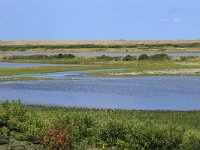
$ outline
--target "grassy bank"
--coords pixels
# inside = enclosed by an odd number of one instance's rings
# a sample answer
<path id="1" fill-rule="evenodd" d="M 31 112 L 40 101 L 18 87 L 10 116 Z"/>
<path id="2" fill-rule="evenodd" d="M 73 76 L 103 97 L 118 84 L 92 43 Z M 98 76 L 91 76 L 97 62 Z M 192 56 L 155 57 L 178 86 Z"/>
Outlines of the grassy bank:
<path id="1" fill-rule="evenodd" d="M 12 78 L 0 78 L 0 82 L 13 81 L 30 81 L 35 80 L 33 81 L 38 80 L 54 80 L 50 78 L 45 78 L 31 77 L 14 77 Z"/>
<path id="2" fill-rule="evenodd" d="M 44 73 L 61 72 L 72 71 L 87 70 L 91 70 L 112 69 L 124 69 L 122 70 L 115 70 L 103 72 L 95 72 L 88 73 L 88 75 L 95 76 L 122 76 L 147 75 L 173 75 L 172 73 L 175 72 L 174 75 L 195 75 L 199 75 L 200 66 L 198 62 L 188 61 L 136 61 L 132 61 L 128 62 L 120 61 L 114 62 L 116 61 L 106 61 L 108 62 L 97 63 L 93 65 L 79 66 L 46 66 L 42 67 L 20 68 L 0 68 L 0 76 L 7 76 L 25 74 L 37 74 Z"/>
<path id="3" fill-rule="evenodd" d="M 200 61 L 200 57 L 177 57 L 173 58 L 165 54 L 157 54 L 150 56 L 143 54 L 137 57 L 128 55 L 123 57 L 112 57 L 103 55 L 96 57 L 77 57 L 73 55 L 69 54 L 59 54 L 57 55 L 47 56 L 43 55 L 25 56 L 17 56 L 1 57 L 0 60 L 2 62 L 30 63 L 35 63 L 68 64 L 76 64 L 80 66 L 47 66 L 43 67 L 21 68 L 0 68 L 0 76 L 5 76 L 25 74 L 35 74 L 44 73 L 61 72 L 70 71 L 89 70 L 112 69 L 124 69 L 122 70 L 115 70 L 103 72 L 91 72 L 87 75 L 96 76 L 144 76 L 167 75 L 174 75 L 189 76 L 193 75 L 198 76 L 200 75 L 200 67 L 199 63 Z"/>
<path id="4" fill-rule="evenodd" d="M 78 149 L 82 150 L 87 149 L 130 149 L 134 150 L 145 149 L 167 149 L 198 150 L 200 147 L 200 112 L 198 111 L 181 112 L 169 111 L 134 111 L 112 110 L 79 109 L 71 109 L 54 107 L 30 106 L 25 106 L 18 102 L 7 102 L 0 105 L 0 148 L 12 147 L 16 148 L 23 147 L 39 149 Z"/>
<path id="5" fill-rule="evenodd" d="M 57 72 L 75 71 L 88 70 L 93 70 L 104 69 L 121 68 L 125 67 L 129 68 L 129 66 L 127 65 L 119 65 L 121 66 L 115 65 L 89 65 L 87 66 L 49 66 L 39 67 L 21 68 L 0 68 L 0 76 L 8 76 L 15 75 L 32 74 L 50 73 Z"/>

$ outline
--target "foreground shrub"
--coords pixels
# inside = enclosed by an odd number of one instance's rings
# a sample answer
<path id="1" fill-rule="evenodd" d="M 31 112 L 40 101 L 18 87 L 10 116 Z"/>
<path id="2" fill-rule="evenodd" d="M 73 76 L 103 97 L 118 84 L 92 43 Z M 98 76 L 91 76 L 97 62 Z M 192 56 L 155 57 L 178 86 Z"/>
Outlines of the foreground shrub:
<path id="1" fill-rule="evenodd" d="M 100 144 L 102 148 L 110 148 L 114 147 L 117 149 L 122 149 L 140 150 L 142 149 L 147 150 L 145 149 L 152 150 L 159 150 L 180 149 L 180 146 L 182 142 L 184 132 L 186 132 L 182 129 L 177 127 L 169 126 L 165 127 L 161 127 L 151 123 L 138 123 L 131 125 L 126 126 L 122 124 L 111 122 L 104 127 L 104 128 L 100 129 L 99 137 L 100 141 L 99 144 Z"/>
<path id="2" fill-rule="evenodd" d="M 6 102 L 0 105 L 0 136 L 5 138 L 6 137 L 13 138 L 17 140 L 28 140 L 32 141 L 36 140 L 36 138 L 38 134 L 38 132 L 37 132 L 40 126 L 39 121 L 37 121 L 37 116 L 35 116 L 30 114 L 26 108 L 22 105 L 20 101 L 14 102 L 15 101 L 8 102 L 10 101 L 6 101 Z M 34 121 L 32 117 L 33 117 L 34 116 Z"/>
<path id="3" fill-rule="evenodd" d="M 19 102 L 9 101 L 0 104 L 0 149 L 4 149 L 1 147 L 23 148 L 27 148 L 29 143 L 34 147 L 49 149 L 64 149 L 68 150 L 73 149 L 78 149 L 82 150 L 87 149 L 98 149 L 141 150 L 200 150 L 200 139 L 199 132 L 195 133 L 187 131 L 191 129 L 184 130 L 186 128 L 173 125 L 164 125 L 161 123 L 153 123 L 155 122 L 145 120 L 141 121 L 135 119 L 129 116 L 122 119 L 120 118 L 125 116 L 124 114 L 110 111 L 84 110 L 76 109 L 78 110 L 58 108 L 40 107 L 28 107 L 23 105 Z M 198 123 L 194 122 L 192 131 L 198 131 Z M 103 120 L 96 119 L 97 115 L 102 116 L 103 112 L 105 115 Z M 125 120 L 130 117 L 131 119 L 129 120 Z"/>
<path id="4" fill-rule="evenodd" d="M 110 122 L 103 128 L 101 128 L 99 134 L 100 144 L 103 148 L 104 146 L 109 147 L 115 147 L 117 146 L 119 141 L 123 142 L 126 141 L 127 130 L 122 124 L 114 122 Z"/>
<path id="5" fill-rule="evenodd" d="M 196 135 L 193 133 L 189 133 L 191 132 L 187 133 L 186 133 L 183 138 L 183 143 L 181 145 L 181 150 L 200 150 L 200 136 Z"/>
<path id="6" fill-rule="evenodd" d="M 63 150 L 72 150 L 73 148 L 73 144 L 71 136 L 71 126 L 67 124 L 59 124 L 57 125 L 56 125 L 48 131 L 46 135 L 41 138 L 41 143 L 46 149 L 50 149 L 54 150 L 52 149 Z"/>
<path id="7" fill-rule="evenodd" d="M 129 138 L 129 149 L 141 149 L 156 150 L 160 150 L 179 149 L 180 145 L 182 142 L 182 138 L 184 131 L 178 128 L 174 127 L 160 127 L 153 125 L 152 126 L 142 125 L 143 126 L 138 126 L 135 128 L 133 128 Z"/>
<path id="8" fill-rule="evenodd" d="M 16 139 L 24 139 L 27 129 L 27 124 L 26 120 L 28 120 L 27 111 L 21 104 L 20 102 L 14 102 L 8 103 L 10 102 L 6 102 L 0 106 L 1 113 L 0 114 L 0 131 L 1 135 L 7 135 L 12 137 Z"/>
<path id="9" fill-rule="evenodd" d="M 75 143 L 79 143 L 84 141 L 88 143 L 88 144 L 92 144 L 94 142 L 95 136 L 94 138 L 95 132 L 95 128 L 93 119 L 87 116 L 77 116 L 75 117 L 74 117 L 72 121 L 73 125 L 73 131 L 74 141 Z"/>
<path id="10" fill-rule="evenodd" d="M 0 150 L 45 150 L 43 146 L 39 144 L 34 144 L 30 142 L 24 141 L 19 141 L 11 139 L 9 143 L 2 145 L 0 143 Z"/>

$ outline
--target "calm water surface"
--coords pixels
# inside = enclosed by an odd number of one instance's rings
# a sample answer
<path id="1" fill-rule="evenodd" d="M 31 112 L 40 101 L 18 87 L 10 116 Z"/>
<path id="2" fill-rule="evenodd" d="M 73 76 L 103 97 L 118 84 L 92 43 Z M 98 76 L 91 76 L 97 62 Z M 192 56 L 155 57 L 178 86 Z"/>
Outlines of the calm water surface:
<path id="1" fill-rule="evenodd" d="M 63 64 L 49 64 L 35 63 L 14 63 L 4 62 L 0 62 L 0 68 L 18 68 L 33 67 L 48 66 L 76 66 L 78 65 Z M 80 66 L 79 64 L 78 66 Z"/>
<path id="2" fill-rule="evenodd" d="M 131 77 L 111 78 L 85 77 L 77 73 L 78 77 L 73 80 L 64 80 L 40 81 L 6 82 L 0 82 L 0 100 L 13 99 L 20 99 L 24 102 L 29 104 L 52 105 L 71 107 L 103 108 L 122 109 L 131 109 L 154 110 L 200 110 L 200 77 Z M 61 77 L 62 77 L 66 74 L 63 73 L 62 75 L 55 75 Z M 73 72 L 71 75 L 73 76 Z"/>

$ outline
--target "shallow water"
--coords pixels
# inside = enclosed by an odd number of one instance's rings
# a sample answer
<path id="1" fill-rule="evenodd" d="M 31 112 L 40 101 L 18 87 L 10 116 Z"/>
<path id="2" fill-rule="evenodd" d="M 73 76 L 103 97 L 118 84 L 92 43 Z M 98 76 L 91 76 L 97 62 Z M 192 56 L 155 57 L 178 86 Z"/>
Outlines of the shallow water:
<path id="1" fill-rule="evenodd" d="M 113 56 L 124 56 L 128 55 L 135 56 L 139 56 L 144 53 L 70 53 L 76 56 L 101 56 L 103 55 L 115 57 Z M 58 54 L 60 53 L 7 53 L 5 54 L 0 54 L 0 56 L 24 56 L 39 55 L 47 55 L 49 56 Z M 173 57 L 188 56 L 200 56 L 200 53 L 165 53 L 168 55 Z M 156 54 L 154 53 L 147 53 L 148 56 Z"/>
<path id="2" fill-rule="evenodd" d="M 200 110 L 200 77 L 130 77 L 113 78 L 91 77 L 83 77 L 79 74 L 78 78 L 75 80 L 64 80 L 42 81 L 4 82 L 0 83 L 0 100 L 13 99 L 20 99 L 24 102 L 30 104 L 51 105 L 71 107 L 103 108 L 122 109 L 130 109 L 153 110 Z M 64 77 L 64 74 L 59 76 Z"/>
<path id="3" fill-rule="evenodd" d="M 48 66 L 77 66 L 75 65 L 61 64 L 49 64 L 35 63 L 12 63 L 4 62 L 0 62 L 0 68 L 18 68 L 33 67 Z"/>
<path id="4" fill-rule="evenodd" d="M 7 78 L 28 77 L 32 77 L 45 78 L 49 78 L 62 80 L 71 79 L 78 79 L 82 78 L 80 79 L 87 78 L 93 78 L 91 77 L 86 75 L 87 73 L 92 72 L 103 72 L 115 70 L 126 70 L 124 69 L 101 69 L 99 70 L 87 70 L 75 71 L 59 72 L 48 73 L 34 74 L 28 74 L 18 75 L 4 76 L 0 76 L 0 78 Z"/>

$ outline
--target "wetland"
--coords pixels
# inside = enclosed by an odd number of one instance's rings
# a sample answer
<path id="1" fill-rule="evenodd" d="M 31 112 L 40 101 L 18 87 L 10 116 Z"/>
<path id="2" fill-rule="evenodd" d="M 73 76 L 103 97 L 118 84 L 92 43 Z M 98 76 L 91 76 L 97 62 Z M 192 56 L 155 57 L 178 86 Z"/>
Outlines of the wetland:
<path id="1" fill-rule="evenodd" d="M 4 42 L 9 46 L 0 46 L 0 65 L 0 149 L 22 148 L 29 149 L 71 149 L 152 149 L 179 149 L 184 150 L 200 148 L 200 134 L 199 130 L 200 122 L 200 69 L 199 46 L 198 41 L 190 41 L 183 44 L 177 42 L 170 44 L 162 43 L 159 45 L 152 43 L 145 45 L 138 43 L 134 46 L 132 42 L 125 46 L 120 46 L 114 42 L 114 46 L 110 43 L 97 45 L 94 43 L 87 45 L 82 45 L 74 46 L 73 41 L 70 45 L 58 46 L 47 46 L 49 42 L 44 44 L 32 42 L 33 46 L 22 46 L 21 42 L 14 42 L 17 46 L 12 46 L 13 43 Z M 55 140 L 49 138 L 50 134 Z M 41 46 L 34 46 L 38 44 Z"/>

